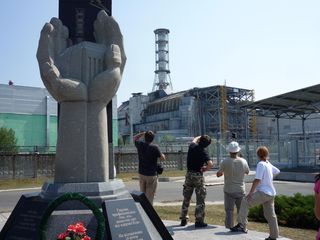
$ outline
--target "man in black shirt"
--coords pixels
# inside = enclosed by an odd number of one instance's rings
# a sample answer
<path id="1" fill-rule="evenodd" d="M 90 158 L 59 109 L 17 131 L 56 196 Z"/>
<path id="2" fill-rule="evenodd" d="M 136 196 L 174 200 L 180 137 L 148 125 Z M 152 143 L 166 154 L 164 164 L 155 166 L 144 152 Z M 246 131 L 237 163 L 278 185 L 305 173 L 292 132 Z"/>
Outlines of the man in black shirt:
<path id="1" fill-rule="evenodd" d="M 206 189 L 204 183 L 203 171 L 204 172 L 211 169 L 213 165 L 212 161 L 209 157 L 207 150 L 205 148 L 210 145 L 211 141 L 210 137 L 206 135 L 195 137 L 189 147 L 187 158 L 187 172 L 185 177 L 185 181 L 183 187 L 183 194 L 184 198 L 181 209 L 181 213 L 180 217 L 181 221 L 181 226 L 185 226 L 187 223 L 189 218 L 188 214 L 188 210 L 190 203 L 191 197 L 195 188 L 196 198 L 195 221 L 195 227 L 198 228 L 205 227 L 208 225 L 204 222 L 205 212 L 205 207 Z"/>
<path id="2" fill-rule="evenodd" d="M 151 131 L 147 131 L 138 134 L 134 136 L 134 142 L 136 147 L 138 151 L 139 165 L 139 179 L 140 191 L 144 193 L 152 205 L 158 182 L 157 169 L 157 160 L 159 157 L 161 162 L 165 160 L 165 156 L 160 150 L 158 146 L 152 143 L 155 134 Z M 140 141 L 140 137 L 144 136 L 144 141 Z"/>

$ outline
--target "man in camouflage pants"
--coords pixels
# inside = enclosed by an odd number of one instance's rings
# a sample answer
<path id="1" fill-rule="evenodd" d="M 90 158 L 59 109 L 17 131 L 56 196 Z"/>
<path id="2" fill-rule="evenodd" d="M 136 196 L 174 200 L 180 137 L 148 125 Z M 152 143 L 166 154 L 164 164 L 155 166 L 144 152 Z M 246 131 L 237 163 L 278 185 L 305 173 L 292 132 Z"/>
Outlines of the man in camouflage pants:
<path id="1" fill-rule="evenodd" d="M 195 137 L 189 147 L 187 158 L 187 172 L 185 177 L 185 181 L 183 187 L 183 194 L 184 198 L 181 209 L 181 213 L 180 217 L 181 221 L 181 226 L 186 226 L 189 218 L 188 214 L 188 210 L 193 192 L 195 189 L 196 197 L 195 222 L 195 228 L 205 227 L 208 225 L 204 222 L 205 212 L 205 207 L 206 189 L 204 183 L 203 171 L 204 172 L 211 169 L 213 165 L 213 163 L 209 157 L 206 147 L 210 145 L 211 141 L 210 137 L 206 135 Z"/>

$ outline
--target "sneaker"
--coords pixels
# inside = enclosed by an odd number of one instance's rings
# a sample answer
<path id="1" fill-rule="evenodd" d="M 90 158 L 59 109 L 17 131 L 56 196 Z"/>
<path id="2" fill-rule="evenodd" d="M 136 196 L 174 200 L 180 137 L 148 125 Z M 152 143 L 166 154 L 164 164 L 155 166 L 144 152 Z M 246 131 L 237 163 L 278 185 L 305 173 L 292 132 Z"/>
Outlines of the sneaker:
<path id="1" fill-rule="evenodd" d="M 203 228 L 208 226 L 208 224 L 203 222 L 195 222 L 195 228 Z"/>
<path id="2" fill-rule="evenodd" d="M 270 235 L 267 239 L 266 237 L 265 240 L 277 240 L 275 238 L 271 238 Z"/>
<path id="3" fill-rule="evenodd" d="M 239 222 L 237 225 L 229 229 L 233 232 L 241 232 L 246 233 L 249 231 L 247 229 L 243 227 Z"/>
<path id="4" fill-rule="evenodd" d="M 180 225 L 181 226 L 186 226 L 188 221 L 187 219 L 182 219 Z"/>

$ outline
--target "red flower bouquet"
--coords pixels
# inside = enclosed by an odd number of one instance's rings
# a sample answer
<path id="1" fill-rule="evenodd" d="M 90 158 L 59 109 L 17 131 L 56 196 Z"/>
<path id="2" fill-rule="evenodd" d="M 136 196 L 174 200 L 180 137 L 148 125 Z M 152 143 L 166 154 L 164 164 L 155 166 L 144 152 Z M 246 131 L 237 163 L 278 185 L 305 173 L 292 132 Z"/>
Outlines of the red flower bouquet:
<path id="1" fill-rule="evenodd" d="M 87 237 L 86 231 L 87 229 L 85 228 L 83 223 L 79 222 L 77 222 L 77 223 L 73 225 L 69 225 L 66 231 L 66 232 L 59 234 L 57 240 L 91 240 L 91 239 L 88 235 Z"/>

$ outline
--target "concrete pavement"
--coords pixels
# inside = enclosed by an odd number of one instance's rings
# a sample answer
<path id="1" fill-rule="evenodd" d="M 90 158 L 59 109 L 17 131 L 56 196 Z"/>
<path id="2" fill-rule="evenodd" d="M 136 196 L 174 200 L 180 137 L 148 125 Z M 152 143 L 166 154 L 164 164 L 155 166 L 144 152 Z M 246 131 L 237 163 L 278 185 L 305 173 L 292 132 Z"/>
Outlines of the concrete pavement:
<path id="1" fill-rule="evenodd" d="M 205 185 L 208 186 L 216 185 L 220 185 L 224 184 L 224 178 L 223 176 L 218 178 L 217 176 L 216 178 L 216 170 L 212 170 L 204 173 L 205 181 Z M 174 181 L 175 182 L 184 182 L 185 178 L 184 176 L 178 177 L 167 177 L 159 176 L 159 182 L 170 182 Z M 251 182 L 254 180 L 255 172 L 256 171 L 250 171 L 248 175 L 245 176 L 245 182 Z M 139 178 L 135 179 L 138 180 L 138 179 Z"/>
<path id="2" fill-rule="evenodd" d="M 165 220 L 164 223 L 168 230 L 172 235 L 173 239 L 178 240 L 192 240 L 196 239 L 203 240 L 222 240 L 226 239 L 249 240 L 262 240 L 268 237 L 268 233 L 265 233 L 254 231 L 249 230 L 247 234 L 241 233 L 235 233 L 231 232 L 223 226 L 213 225 L 208 225 L 208 227 L 200 229 L 195 229 L 194 223 L 190 223 L 186 226 L 182 227 L 180 226 L 178 221 L 171 221 Z M 0 228 L 1 230 L 6 221 L 10 214 L 11 213 L 0 213 Z M 277 240 L 288 240 L 290 239 L 281 237 Z"/>
<path id="3" fill-rule="evenodd" d="M 269 236 L 268 233 L 257 232 L 249 230 L 247 234 L 242 233 L 232 232 L 222 226 L 214 225 L 210 225 L 206 228 L 199 229 L 195 229 L 194 224 L 190 224 L 184 227 L 180 227 L 179 222 L 173 221 L 163 221 L 169 231 L 169 232 L 173 232 L 172 238 L 176 240 L 193 240 L 197 239 L 202 240 L 223 240 L 227 239 L 232 240 L 230 239 L 245 240 L 263 240 Z M 289 240 L 289 238 L 280 237 L 278 240 Z"/>
<path id="4" fill-rule="evenodd" d="M 275 180 L 285 181 L 302 182 L 312 182 L 313 184 L 315 176 L 319 173 L 315 172 L 311 172 L 307 173 L 303 172 L 280 172 L 280 174 L 275 177 Z M 207 186 L 214 185 L 222 184 L 225 182 L 224 181 L 223 177 L 217 178 L 215 174 L 216 174 L 217 170 L 212 170 L 204 173 L 205 178 Z M 184 176 L 178 177 L 165 177 L 159 176 L 159 182 L 181 181 L 184 181 Z M 248 175 L 245 176 L 245 181 L 248 182 L 252 182 L 254 179 L 255 175 L 255 171 L 250 171 Z"/>
<path id="5" fill-rule="evenodd" d="M 7 220 L 10 215 L 10 212 L 6 212 L 4 213 L 0 213 L 0 229 L 2 229 Z"/>

